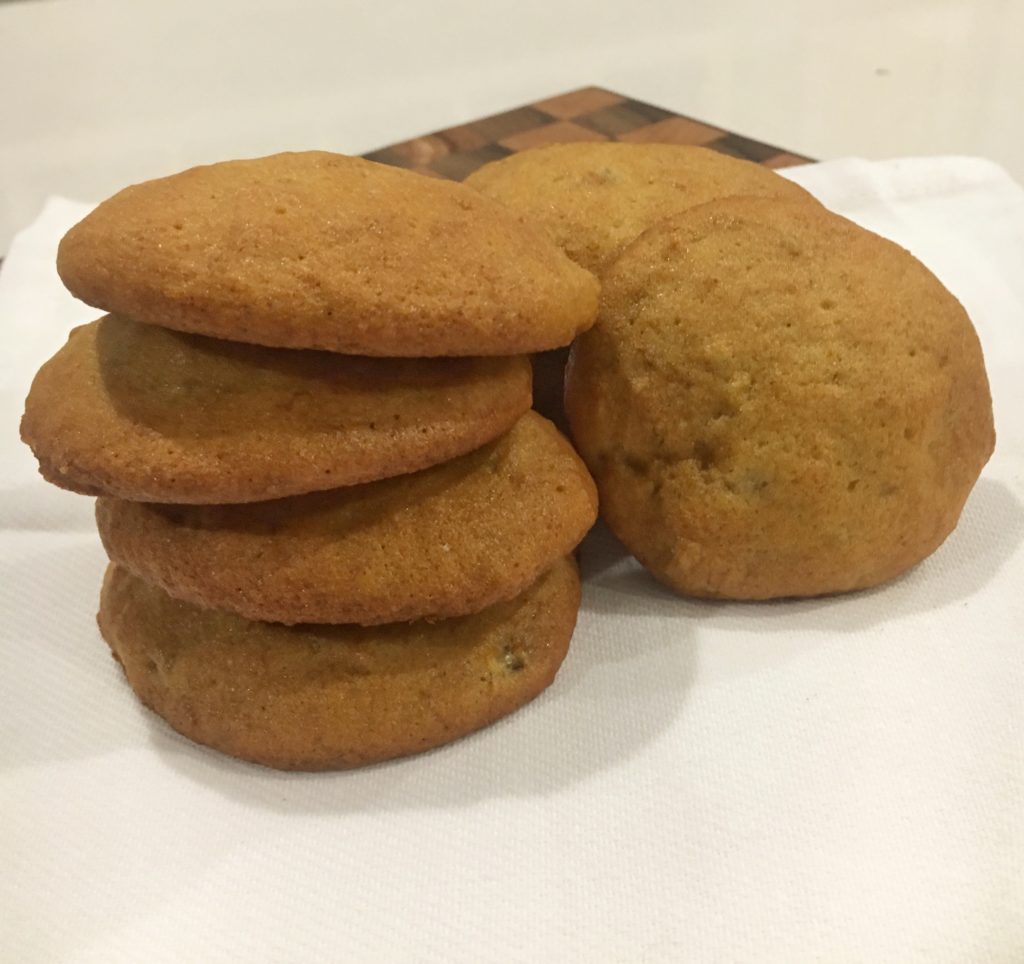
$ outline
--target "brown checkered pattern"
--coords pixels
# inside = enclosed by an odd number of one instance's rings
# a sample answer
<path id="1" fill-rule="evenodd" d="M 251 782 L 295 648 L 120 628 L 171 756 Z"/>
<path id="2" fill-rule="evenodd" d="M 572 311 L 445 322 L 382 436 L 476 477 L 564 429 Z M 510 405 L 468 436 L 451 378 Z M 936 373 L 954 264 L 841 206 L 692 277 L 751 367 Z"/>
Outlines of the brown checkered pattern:
<path id="1" fill-rule="evenodd" d="M 462 125 L 400 143 L 366 154 L 369 159 L 459 181 L 483 164 L 531 147 L 560 142 L 581 141 L 620 141 L 638 143 L 650 142 L 700 145 L 776 169 L 811 160 L 602 88 L 587 87 Z"/>

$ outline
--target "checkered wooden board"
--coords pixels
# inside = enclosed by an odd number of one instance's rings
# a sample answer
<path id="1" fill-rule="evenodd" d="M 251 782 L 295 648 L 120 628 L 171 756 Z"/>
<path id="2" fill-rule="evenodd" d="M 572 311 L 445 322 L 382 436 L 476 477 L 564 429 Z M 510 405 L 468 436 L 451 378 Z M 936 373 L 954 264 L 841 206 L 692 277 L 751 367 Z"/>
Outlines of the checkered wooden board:
<path id="1" fill-rule="evenodd" d="M 411 169 L 422 173 L 460 180 L 482 165 L 528 148 L 555 143 L 575 141 L 620 141 L 638 143 L 650 142 L 699 145 L 775 168 L 806 162 L 810 159 L 602 88 L 586 87 L 462 125 L 375 150 L 365 155 L 368 159 Z"/>

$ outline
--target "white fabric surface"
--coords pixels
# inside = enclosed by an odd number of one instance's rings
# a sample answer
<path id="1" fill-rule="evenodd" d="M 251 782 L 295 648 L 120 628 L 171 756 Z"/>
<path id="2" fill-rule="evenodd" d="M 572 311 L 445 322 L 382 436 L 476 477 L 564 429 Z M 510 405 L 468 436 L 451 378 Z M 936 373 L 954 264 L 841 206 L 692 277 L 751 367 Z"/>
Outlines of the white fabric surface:
<path id="1" fill-rule="evenodd" d="M 138 706 L 96 632 L 94 614 L 104 558 L 92 526 L 91 501 L 44 485 L 15 430 L 33 370 L 60 345 L 70 324 L 96 316 L 62 292 L 52 266 L 56 241 L 85 207 L 56 199 L 16 241 L 0 276 L 0 330 L 3 338 L 0 605 L 0 943 L 6 959 L 27 962 L 556 961 L 1015 962 L 1024 960 L 1024 591 L 1024 192 L 988 161 L 952 159 L 830 162 L 791 173 L 837 210 L 907 245 L 938 273 L 971 311 L 985 348 L 995 401 L 998 444 L 955 533 L 933 557 L 891 586 L 838 599 L 759 605 L 696 603 L 667 594 L 600 531 L 584 547 L 585 596 L 572 652 L 554 686 L 533 705 L 481 734 L 424 756 L 351 773 L 289 776 L 232 761 L 186 742 Z"/>

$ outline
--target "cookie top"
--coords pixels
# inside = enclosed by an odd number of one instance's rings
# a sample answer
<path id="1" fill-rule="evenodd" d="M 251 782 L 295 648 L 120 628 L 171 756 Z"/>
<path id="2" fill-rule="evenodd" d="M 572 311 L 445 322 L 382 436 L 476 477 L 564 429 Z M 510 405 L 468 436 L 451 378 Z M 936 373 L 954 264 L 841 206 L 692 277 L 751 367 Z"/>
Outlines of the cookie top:
<path id="1" fill-rule="evenodd" d="M 382 623 L 423 618 L 439 619 L 478 611 L 493 603 L 514 597 L 577 545 L 597 517 L 596 491 L 587 470 L 567 441 L 543 418 L 530 411 L 502 438 L 459 458 L 410 475 L 272 502 L 221 506 L 152 505 L 105 498 L 97 501 L 97 523 L 110 558 L 173 595 L 198 605 L 229 610 L 249 618 L 288 623 Z"/>
<path id="2" fill-rule="evenodd" d="M 585 142 L 553 145 L 525 151 L 483 166 L 468 177 L 464 183 L 504 204 L 523 218 L 544 225 L 552 239 L 577 263 L 600 276 L 623 247 L 658 220 L 716 198 L 743 194 L 815 201 L 805 190 L 766 168 L 701 147 L 676 145 Z"/>
<path id="3" fill-rule="evenodd" d="M 814 205 L 739 198 L 708 203 L 653 227 L 626 250 L 605 279 L 599 323 L 573 349 L 567 383 L 567 408 L 577 445 L 598 482 L 603 515 L 617 535 L 656 576 L 682 592 L 700 596 L 751 599 L 822 594 L 866 587 L 888 580 L 924 558 L 946 538 L 995 443 L 991 402 L 979 340 L 962 306 L 920 262 L 900 247 Z"/>
<path id="4" fill-rule="evenodd" d="M 188 335 L 109 316 L 73 331 L 67 343 L 37 374 L 26 403 L 21 436 L 33 448 L 45 479 L 72 491 L 146 501 L 198 503 L 246 502 L 337 487 L 417 470 L 472 450 L 506 431 L 530 405 L 531 368 L 524 357 L 386 360 L 260 347 Z"/>
<path id="5" fill-rule="evenodd" d="M 97 618 L 103 634 L 140 699 L 186 737 L 239 758 L 277 768 L 311 770 L 352 767 L 423 751 L 456 739 L 514 711 L 549 686 L 566 654 L 579 606 L 579 582 L 574 562 L 564 558 L 516 599 L 460 619 L 365 628 L 346 626 L 287 626 L 259 622 L 177 601 L 117 566 L 108 568 Z"/>
<path id="6" fill-rule="evenodd" d="M 501 206 L 462 185 L 347 156 L 322 152 L 305 152 L 212 164 L 127 188 L 101 204 L 63 238 L 58 253 L 58 272 L 70 292 L 90 305 L 143 322 L 216 337 L 278 347 L 323 349 L 342 353 L 392 357 L 510 355 L 563 346 L 593 321 L 597 298 L 596 279 L 572 263 L 534 226 L 523 224 Z"/>

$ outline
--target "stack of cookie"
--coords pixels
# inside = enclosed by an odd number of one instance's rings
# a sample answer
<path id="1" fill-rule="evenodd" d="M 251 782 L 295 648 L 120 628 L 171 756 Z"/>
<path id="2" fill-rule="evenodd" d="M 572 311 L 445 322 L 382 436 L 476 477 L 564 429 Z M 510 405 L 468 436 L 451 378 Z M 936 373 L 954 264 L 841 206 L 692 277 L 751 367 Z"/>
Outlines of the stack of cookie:
<path id="1" fill-rule="evenodd" d="M 989 388 L 979 338 L 959 301 L 911 253 L 825 209 L 800 187 L 763 168 L 698 147 L 615 144 L 566 144 L 525 152 L 481 168 L 467 181 L 530 223 L 541 224 L 569 256 L 601 277 L 599 320 L 573 344 L 565 390 L 566 410 L 576 444 L 598 482 L 603 516 L 616 535 L 659 580 L 686 595 L 744 600 L 829 594 L 871 587 L 894 578 L 932 553 L 955 528 L 966 500 L 996 441 Z"/>
<path id="2" fill-rule="evenodd" d="M 100 206 L 64 238 L 57 261 L 61 277 L 76 297 L 112 313 L 73 332 L 66 346 L 38 372 L 21 428 L 47 480 L 97 499 L 99 529 L 111 560 L 101 598 L 99 627 L 140 698 L 184 735 L 233 755 L 276 767 L 310 769 L 353 766 L 427 749 L 486 725 L 528 701 L 551 682 L 567 650 L 579 602 L 578 577 L 570 554 L 597 515 L 594 483 L 566 440 L 531 408 L 528 354 L 566 344 L 595 319 L 598 284 L 538 231 L 467 188 L 339 155 L 304 153 L 212 165 L 127 189 Z"/>

